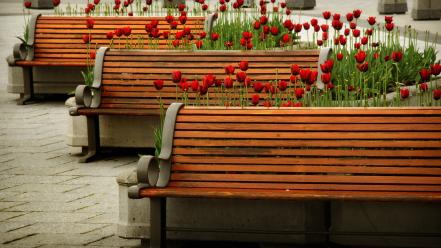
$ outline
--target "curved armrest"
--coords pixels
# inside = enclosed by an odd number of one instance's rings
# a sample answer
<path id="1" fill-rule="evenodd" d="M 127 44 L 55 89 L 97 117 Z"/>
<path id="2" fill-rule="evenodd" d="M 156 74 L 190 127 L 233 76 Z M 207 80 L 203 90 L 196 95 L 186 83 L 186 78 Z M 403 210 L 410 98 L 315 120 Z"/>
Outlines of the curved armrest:
<path id="1" fill-rule="evenodd" d="M 158 179 L 159 173 L 159 168 L 157 160 L 154 156 L 149 155 L 145 155 L 140 158 L 137 165 L 137 178 L 138 184 L 130 187 L 128 192 L 129 198 L 136 199 L 141 198 L 139 194 L 139 190 L 143 188 L 151 187 L 155 185 Z"/>
<path id="2" fill-rule="evenodd" d="M 204 30 L 208 35 L 212 35 L 211 34 L 213 27 L 214 22 L 218 17 L 218 13 L 215 13 L 208 15 L 205 21 L 204 26 Z"/>

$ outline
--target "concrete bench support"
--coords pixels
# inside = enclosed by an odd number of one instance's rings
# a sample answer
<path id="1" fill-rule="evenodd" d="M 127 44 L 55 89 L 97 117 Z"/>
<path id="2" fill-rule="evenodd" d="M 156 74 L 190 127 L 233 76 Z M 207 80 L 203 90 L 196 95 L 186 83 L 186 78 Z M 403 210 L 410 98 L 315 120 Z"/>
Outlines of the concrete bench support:
<path id="1" fill-rule="evenodd" d="M 31 8 L 34 9 L 52 9 L 54 8 L 52 0 L 26 0 L 29 1 L 32 3 Z"/>
<path id="2" fill-rule="evenodd" d="M 286 0 L 287 8 L 292 9 L 313 9 L 316 5 L 316 1 L 314 0 Z"/>
<path id="3" fill-rule="evenodd" d="M 403 14 L 407 12 L 408 11 L 407 0 L 379 0 L 378 3 L 378 12 L 381 14 Z"/>
<path id="4" fill-rule="evenodd" d="M 437 0 L 414 0 L 411 15 L 414 20 L 437 20 L 441 19 L 441 1 Z"/>

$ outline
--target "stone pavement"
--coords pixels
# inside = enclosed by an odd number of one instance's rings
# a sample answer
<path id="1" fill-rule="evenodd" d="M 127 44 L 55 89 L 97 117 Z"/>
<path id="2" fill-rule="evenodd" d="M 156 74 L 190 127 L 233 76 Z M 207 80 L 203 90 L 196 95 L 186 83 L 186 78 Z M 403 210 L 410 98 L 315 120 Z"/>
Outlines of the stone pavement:
<path id="1" fill-rule="evenodd" d="M 109 156 L 97 162 L 85 164 L 77 164 L 77 156 L 69 154 L 70 149 L 65 143 L 67 112 L 63 99 L 48 100 L 40 103 L 24 106 L 16 106 L 18 96 L 6 93 L 7 65 L 4 58 L 12 52 L 12 45 L 18 41 L 14 37 L 22 34 L 24 20 L 21 14 L 21 0 L 0 0 L 0 150 L 0 247 L 74 247 L 78 246 L 99 247 L 136 247 L 140 245 L 139 240 L 125 240 L 115 236 L 116 223 L 118 218 L 117 185 L 114 177 L 126 170 L 131 170 L 136 166 L 137 154 Z M 365 16 L 376 15 L 376 1 L 356 0 L 352 1 L 334 0 L 319 0 L 316 9 L 305 13 L 309 15 L 320 15 L 321 11 L 339 9 L 341 13 L 357 8 L 364 9 Z M 429 21 L 427 22 L 411 22 L 412 26 L 430 27 L 433 32 L 441 30 L 440 21 Z M 67 2 L 78 3 L 85 0 L 62 0 L 63 4 Z M 405 15 L 396 18 L 399 23 L 409 17 Z M 50 13 L 53 11 L 43 11 L 43 13 Z"/>

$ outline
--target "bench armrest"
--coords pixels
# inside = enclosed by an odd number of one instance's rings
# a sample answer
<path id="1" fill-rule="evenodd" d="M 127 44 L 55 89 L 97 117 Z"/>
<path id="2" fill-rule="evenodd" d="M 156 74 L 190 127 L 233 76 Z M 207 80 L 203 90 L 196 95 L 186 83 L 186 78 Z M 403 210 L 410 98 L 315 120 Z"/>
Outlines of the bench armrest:
<path id="1" fill-rule="evenodd" d="M 36 25 L 38 18 L 42 15 L 40 14 L 33 14 L 28 24 L 28 37 L 27 41 L 20 37 L 16 37 L 21 40 L 21 43 L 18 43 L 14 45 L 13 50 L 13 56 L 8 56 L 7 61 L 10 66 L 14 66 L 17 61 L 24 60 L 33 60 L 34 56 L 34 49 L 35 35 Z"/>
<path id="2" fill-rule="evenodd" d="M 144 155 L 146 156 L 141 156 L 138 162 L 136 171 L 137 175 L 137 180 L 138 184 L 133 186 L 129 186 L 128 194 L 129 198 L 135 199 L 139 199 L 141 198 L 139 194 L 140 189 L 155 186 L 158 179 L 160 173 L 159 168 L 158 161 L 156 157 L 149 155 Z"/>
<path id="3" fill-rule="evenodd" d="M 205 18 L 204 26 L 204 30 L 208 35 L 212 35 L 211 34 L 213 28 L 214 22 L 218 17 L 218 13 L 214 13 L 209 15 L 208 15 L 206 19 Z"/>

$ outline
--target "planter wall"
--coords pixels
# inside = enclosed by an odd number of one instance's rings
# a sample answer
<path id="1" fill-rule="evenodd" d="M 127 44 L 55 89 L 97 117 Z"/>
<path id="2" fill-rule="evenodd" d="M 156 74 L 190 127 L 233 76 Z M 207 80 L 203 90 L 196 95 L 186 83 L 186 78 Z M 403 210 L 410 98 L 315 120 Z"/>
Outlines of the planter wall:
<path id="1" fill-rule="evenodd" d="M 163 0 L 163 7 L 166 8 L 175 8 L 180 4 L 185 4 L 185 0 L 173 0 L 171 1 L 167 0 Z"/>
<path id="2" fill-rule="evenodd" d="M 378 3 L 378 12 L 381 14 L 402 14 L 406 13 L 408 9 L 407 4 L 407 0 L 379 0 Z"/>
<path id="3" fill-rule="evenodd" d="M 73 92 L 76 86 L 84 81 L 81 75 L 81 68 L 53 67 L 33 67 L 34 87 L 34 92 L 37 94 L 67 94 Z M 20 94 L 24 93 L 23 71 L 22 67 L 16 66 L 8 66 L 8 77 L 7 92 L 11 93 Z"/>
<path id="4" fill-rule="evenodd" d="M 287 8 L 292 9 L 313 9 L 316 5 L 316 1 L 314 0 L 286 0 L 286 2 Z"/>
<path id="5" fill-rule="evenodd" d="M 413 3 L 413 7 L 411 13 L 413 19 L 416 20 L 437 20 L 441 19 L 441 1 L 437 0 L 414 0 Z"/>
<path id="6" fill-rule="evenodd" d="M 100 129 L 101 145 L 105 147 L 122 147 L 145 148 L 154 147 L 153 132 L 154 128 L 159 125 L 159 117 L 155 116 L 120 116 L 100 115 Z M 87 147 L 87 124 L 85 116 L 71 116 L 67 113 L 68 117 L 67 144 L 74 147 Z M 73 97 L 66 101 L 67 108 L 75 106 L 75 101 Z"/>
<path id="7" fill-rule="evenodd" d="M 52 0 L 26 0 L 29 1 L 32 3 L 31 8 L 34 9 L 52 9 L 54 8 Z"/>

